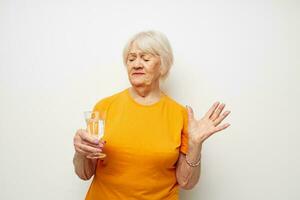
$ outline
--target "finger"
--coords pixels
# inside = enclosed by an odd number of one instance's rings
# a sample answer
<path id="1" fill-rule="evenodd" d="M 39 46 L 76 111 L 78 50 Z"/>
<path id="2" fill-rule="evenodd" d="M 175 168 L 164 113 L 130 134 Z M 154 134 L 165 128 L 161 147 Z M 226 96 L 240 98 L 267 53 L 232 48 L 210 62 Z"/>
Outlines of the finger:
<path id="1" fill-rule="evenodd" d="M 84 140 L 86 142 L 97 145 L 99 144 L 99 140 L 97 138 L 90 136 L 88 132 L 84 130 L 80 132 L 79 131 L 79 135 L 83 141 Z"/>
<path id="2" fill-rule="evenodd" d="M 214 112 L 217 107 L 218 107 L 219 103 L 220 102 L 215 102 L 213 105 L 205 115 L 204 118 L 210 118 L 210 117 Z"/>
<path id="3" fill-rule="evenodd" d="M 88 153 L 84 151 L 77 147 L 75 147 L 75 151 L 81 155 L 82 155 L 86 156 L 87 154 Z"/>
<path id="4" fill-rule="evenodd" d="M 230 111 L 226 111 L 221 115 L 213 122 L 215 126 L 219 125 L 230 113 Z"/>
<path id="5" fill-rule="evenodd" d="M 100 144 L 101 142 L 104 146 L 106 143 L 106 142 L 102 137 L 99 142 Z"/>
<path id="6" fill-rule="evenodd" d="M 105 143 L 101 142 L 100 141 L 98 145 L 92 144 L 88 142 L 84 141 L 83 141 L 80 143 L 86 145 L 96 148 L 103 148 Z"/>
<path id="7" fill-rule="evenodd" d="M 194 114 L 193 110 L 190 106 L 186 106 L 188 114 L 188 121 L 190 121 L 194 119 Z"/>
<path id="8" fill-rule="evenodd" d="M 99 156 L 101 155 L 94 155 L 96 156 L 91 155 L 87 155 L 86 158 L 94 160 L 99 159 Z"/>
<path id="9" fill-rule="evenodd" d="M 89 153 L 98 153 L 102 152 L 102 148 L 96 148 L 86 145 L 82 144 L 78 143 L 80 144 L 77 144 L 77 147 L 83 151 Z"/>
<path id="10" fill-rule="evenodd" d="M 101 158 L 99 159 L 103 158 L 103 154 L 101 153 L 93 153 L 95 154 L 90 154 L 86 156 L 87 158 L 92 159 L 98 159 Z"/>
<path id="11" fill-rule="evenodd" d="M 229 127 L 230 125 L 231 124 L 227 123 L 225 124 L 224 124 L 220 126 L 216 127 L 214 133 L 221 131 Z"/>
<path id="12" fill-rule="evenodd" d="M 222 105 L 221 103 L 215 111 L 210 118 L 212 120 L 213 120 L 217 119 L 224 108 L 225 106 L 226 105 L 222 103 Z"/>
<path id="13" fill-rule="evenodd" d="M 81 138 L 80 134 L 83 134 L 80 132 L 84 132 L 86 130 L 82 129 L 78 129 L 73 139 L 73 141 L 74 145 L 76 141 L 81 140 Z"/>

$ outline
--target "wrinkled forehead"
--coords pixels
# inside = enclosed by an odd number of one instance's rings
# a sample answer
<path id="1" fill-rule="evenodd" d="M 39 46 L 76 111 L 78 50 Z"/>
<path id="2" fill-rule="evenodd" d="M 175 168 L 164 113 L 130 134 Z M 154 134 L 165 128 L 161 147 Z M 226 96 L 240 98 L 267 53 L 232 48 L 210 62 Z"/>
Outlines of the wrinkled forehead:
<path id="1" fill-rule="evenodd" d="M 129 48 L 128 55 L 136 54 L 145 55 L 158 55 L 158 53 L 154 47 L 151 43 L 143 41 L 136 40 L 134 41 L 133 41 Z"/>

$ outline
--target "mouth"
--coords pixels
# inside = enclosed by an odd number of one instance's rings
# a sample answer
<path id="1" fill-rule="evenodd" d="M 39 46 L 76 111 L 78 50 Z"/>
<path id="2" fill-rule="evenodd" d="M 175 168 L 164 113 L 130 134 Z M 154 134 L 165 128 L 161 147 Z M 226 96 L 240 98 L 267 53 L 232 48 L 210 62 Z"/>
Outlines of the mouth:
<path id="1" fill-rule="evenodd" d="M 138 76 L 146 74 L 141 72 L 140 72 L 136 72 L 131 74 L 134 76 Z"/>

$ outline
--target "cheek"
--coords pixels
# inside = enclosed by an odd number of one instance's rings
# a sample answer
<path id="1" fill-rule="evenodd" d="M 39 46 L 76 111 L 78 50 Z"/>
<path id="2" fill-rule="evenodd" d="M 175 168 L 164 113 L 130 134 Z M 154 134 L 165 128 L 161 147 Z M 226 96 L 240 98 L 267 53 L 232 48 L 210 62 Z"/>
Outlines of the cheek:
<path id="1" fill-rule="evenodd" d="M 132 67 L 131 68 L 130 64 L 127 64 L 126 69 L 128 73 L 131 71 Z"/>
<path id="2" fill-rule="evenodd" d="M 152 64 L 150 68 L 149 66 L 149 71 L 152 75 L 156 77 L 156 76 L 160 75 L 160 67 L 159 63 L 154 63 L 156 64 Z"/>

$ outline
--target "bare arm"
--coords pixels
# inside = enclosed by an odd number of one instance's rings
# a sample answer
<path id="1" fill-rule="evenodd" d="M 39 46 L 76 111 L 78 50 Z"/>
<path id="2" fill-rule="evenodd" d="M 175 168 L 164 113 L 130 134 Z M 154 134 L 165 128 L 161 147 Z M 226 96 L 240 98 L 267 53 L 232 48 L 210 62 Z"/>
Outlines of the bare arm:
<path id="1" fill-rule="evenodd" d="M 88 180 L 94 175 L 96 168 L 97 164 L 97 160 L 93 160 L 89 159 L 84 156 L 80 155 L 79 153 L 75 152 L 73 160 L 73 164 L 74 166 L 75 172 L 78 176 L 80 178 L 83 180 Z"/>
<path id="2" fill-rule="evenodd" d="M 73 160 L 73 164 L 74 166 L 75 172 L 79 177 L 80 178 L 84 180 L 88 180 L 95 174 L 95 170 L 96 170 L 99 153 L 102 152 L 105 142 L 101 141 L 99 141 L 96 139 L 90 136 L 89 135 L 85 130 L 81 129 L 79 130 L 78 130 L 74 137 L 74 142 L 75 152 Z"/>
<path id="3" fill-rule="evenodd" d="M 188 139 L 189 137 L 188 146 L 188 151 L 186 155 L 180 153 L 179 159 L 177 164 L 176 173 L 176 177 L 179 184 L 183 189 L 192 189 L 198 182 L 200 177 L 201 169 L 201 164 L 195 166 L 192 164 L 188 164 L 187 159 L 191 163 L 197 163 L 200 161 L 201 157 L 202 144 L 206 139 L 215 133 L 225 129 L 231 124 L 218 125 L 229 115 L 230 111 L 222 112 L 226 104 L 221 104 L 217 101 L 209 110 L 201 120 L 195 120 L 193 110 L 189 107 L 187 107 L 188 111 Z"/>
<path id="4" fill-rule="evenodd" d="M 201 170 L 201 164 L 195 167 L 191 167 L 191 166 L 187 164 L 186 160 L 187 158 L 190 162 L 195 163 L 201 159 L 201 153 L 202 145 L 200 146 L 193 146 L 193 149 L 189 148 L 189 151 L 187 155 L 180 153 L 179 158 L 177 165 L 176 172 L 177 181 L 181 188 L 188 190 L 192 189 L 198 182 L 200 178 Z M 192 146 L 191 144 L 190 147 Z"/>

